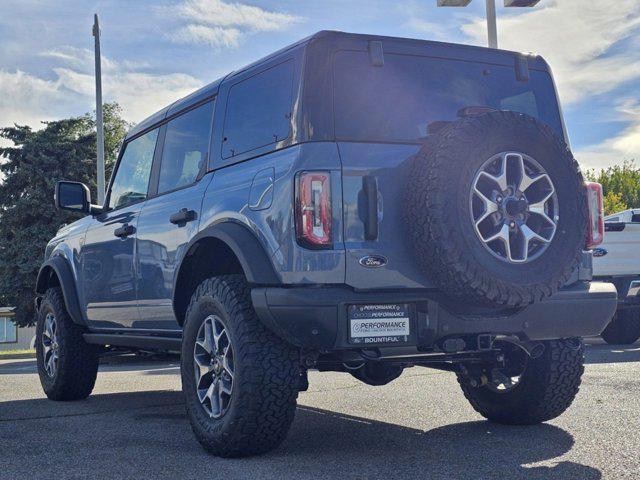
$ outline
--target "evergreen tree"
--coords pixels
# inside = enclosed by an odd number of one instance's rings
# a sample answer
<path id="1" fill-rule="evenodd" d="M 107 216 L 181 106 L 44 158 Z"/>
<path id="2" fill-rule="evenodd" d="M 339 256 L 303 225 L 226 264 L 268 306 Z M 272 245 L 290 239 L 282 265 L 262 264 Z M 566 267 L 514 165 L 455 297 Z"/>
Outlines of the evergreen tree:
<path id="1" fill-rule="evenodd" d="M 12 147 L 0 147 L 0 171 L 4 178 L 0 186 L 0 287 L 0 301 L 2 305 L 16 307 L 16 324 L 29 325 L 35 321 L 33 304 L 35 283 L 38 271 L 43 260 L 44 248 L 60 227 L 79 218 L 78 214 L 56 210 L 53 200 L 55 185 L 58 180 L 77 180 L 88 185 L 92 193 L 92 199 L 96 199 L 96 142 L 95 123 L 90 115 L 44 123 L 44 128 L 35 131 L 27 126 L 16 126 L 0 129 L 0 136 L 13 142 Z M 104 104 L 105 145 L 105 160 L 108 179 L 118 152 L 119 146 L 129 126 L 122 118 L 120 107 L 116 104 Z"/>

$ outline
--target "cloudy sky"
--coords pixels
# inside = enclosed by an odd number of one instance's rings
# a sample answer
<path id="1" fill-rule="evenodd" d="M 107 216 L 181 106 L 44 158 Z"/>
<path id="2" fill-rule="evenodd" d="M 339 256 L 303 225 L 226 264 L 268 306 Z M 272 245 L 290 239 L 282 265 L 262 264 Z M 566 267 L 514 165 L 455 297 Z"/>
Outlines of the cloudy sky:
<path id="1" fill-rule="evenodd" d="M 38 127 L 40 121 L 81 114 L 94 108 L 92 15 L 97 11 L 102 23 L 104 100 L 117 100 L 122 106 L 127 119 L 135 122 L 202 85 L 290 43 L 322 29 L 401 36 L 485 45 L 484 1 L 474 0 L 467 9 L 435 8 L 436 0 L 385 1 L 381 0 L 128 0 L 3 0 L 0 9 L 0 127 L 17 123 Z M 542 0 L 535 9 L 504 9 L 498 0 L 498 32 L 500 48 L 539 53 L 547 59 L 554 71 L 575 156 L 586 167 L 602 167 L 634 158 L 640 162 L 640 0 Z"/>

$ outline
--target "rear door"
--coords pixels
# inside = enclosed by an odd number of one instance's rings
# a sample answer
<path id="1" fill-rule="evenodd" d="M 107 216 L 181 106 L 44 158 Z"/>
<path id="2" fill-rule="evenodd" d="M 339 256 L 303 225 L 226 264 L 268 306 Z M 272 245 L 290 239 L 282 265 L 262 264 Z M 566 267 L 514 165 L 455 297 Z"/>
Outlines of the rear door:
<path id="1" fill-rule="evenodd" d="M 513 110 L 539 118 L 549 124 L 562 138 L 563 130 L 552 80 L 548 72 L 531 70 L 529 80 L 518 79 L 513 65 L 500 65 L 441 58 L 397 52 L 385 45 L 383 62 L 374 62 L 367 51 L 343 50 L 334 54 L 334 125 L 342 165 L 344 216 L 344 239 L 346 251 L 346 283 L 356 288 L 429 288 L 431 283 L 416 261 L 407 232 L 407 222 L 413 221 L 405 207 L 413 154 L 418 152 L 428 138 L 436 134 L 445 126 L 461 118 L 468 107 L 488 107 L 499 110 Z"/>
<path id="2" fill-rule="evenodd" d="M 207 164 L 214 105 L 213 99 L 176 116 L 163 126 L 161 154 L 154 165 L 151 183 L 151 198 L 145 202 L 138 221 L 137 242 L 137 284 L 140 318 L 133 326 L 137 328 L 147 328 L 169 330 L 179 329 L 173 311 L 172 301 L 177 269 L 190 239 L 197 233 L 203 196 L 211 177 L 203 175 Z"/>
<path id="3" fill-rule="evenodd" d="M 84 293 L 84 305 L 90 327 L 117 328 L 127 327 L 138 320 L 137 298 L 136 291 L 135 240 L 139 214 L 143 203 L 147 196 L 152 165 L 159 129 L 156 128 L 126 142 L 108 193 L 105 212 L 97 216 L 87 231 L 84 244 L 81 249 L 82 281 Z"/>

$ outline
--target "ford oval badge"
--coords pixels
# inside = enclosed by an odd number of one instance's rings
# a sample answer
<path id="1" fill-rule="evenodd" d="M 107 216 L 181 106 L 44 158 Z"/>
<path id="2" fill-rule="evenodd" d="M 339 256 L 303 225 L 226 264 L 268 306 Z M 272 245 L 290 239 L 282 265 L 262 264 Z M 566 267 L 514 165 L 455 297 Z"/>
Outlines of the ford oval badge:
<path id="1" fill-rule="evenodd" d="M 368 255 L 359 259 L 359 263 L 363 266 L 369 268 L 377 268 L 385 266 L 388 262 L 387 258 L 381 255 Z"/>
<path id="2" fill-rule="evenodd" d="M 593 257 L 602 257 L 606 255 L 607 255 L 608 251 L 604 248 L 597 248 L 593 249 Z"/>

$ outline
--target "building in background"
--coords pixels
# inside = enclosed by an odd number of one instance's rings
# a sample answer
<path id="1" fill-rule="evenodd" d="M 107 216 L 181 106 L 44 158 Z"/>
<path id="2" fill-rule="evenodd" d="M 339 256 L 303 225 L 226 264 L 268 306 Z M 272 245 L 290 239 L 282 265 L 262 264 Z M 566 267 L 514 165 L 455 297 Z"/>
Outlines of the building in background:
<path id="1" fill-rule="evenodd" d="M 33 340 L 35 336 L 35 327 L 18 328 L 13 321 L 14 311 L 14 307 L 0 307 L 0 351 L 29 349 L 33 347 Z"/>

